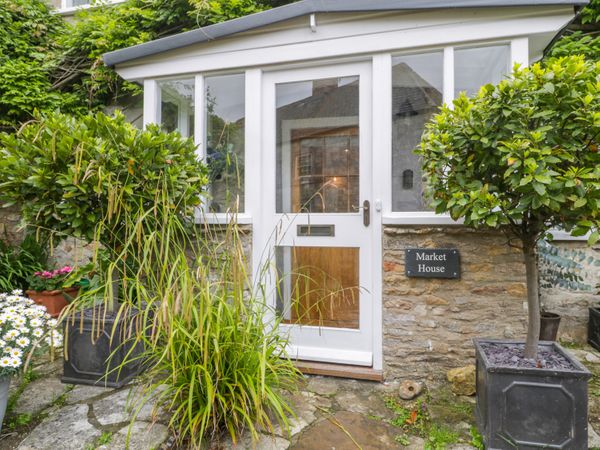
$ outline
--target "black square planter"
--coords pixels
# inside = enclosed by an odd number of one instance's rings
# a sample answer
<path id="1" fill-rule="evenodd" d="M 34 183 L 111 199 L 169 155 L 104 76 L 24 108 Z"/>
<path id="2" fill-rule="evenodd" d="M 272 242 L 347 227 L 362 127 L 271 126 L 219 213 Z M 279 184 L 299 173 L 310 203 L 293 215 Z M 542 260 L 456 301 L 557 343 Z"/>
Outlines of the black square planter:
<path id="1" fill-rule="evenodd" d="M 600 309 L 596 307 L 590 307 L 589 310 L 588 333 L 588 343 L 593 347 L 598 350 L 600 350 Z"/>
<path id="2" fill-rule="evenodd" d="M 588 431 L 588 380 L 591 376 L 590 372 L 556 343 L 544 341 L 539 343 L 541 347 L 552 347 L 568 359 L 576 369 L 572 370 L 556 370 L 529 368 L 515 368 L 492 365 L 486 357 L 481 347 L 481 342 L 508 343 L 516 343 L 515 341 L 482 339 L 475 340 L 477 373 L 476 378 L 477 397 L 476 414 L 479 430 L 483 437 L 487 450 L 530 450 L 543 448 L 550 449 L 580 450 L 587 449 Z"/>
<path id="3" fill-rule="evenodd" d="M 111 343 L 111 335 L 116 318 L 115 314 L 107 313 L 101 324 L 97 316 L 102 314 L 97 307 L 95 316 L 92 309 L 83 310 L 83 318 L 76 312 L 74 322 L 67 317 L 65 327 L 66 349 L 68 358 L 64 359 L 62 382 L 70 384 L 82 384 L 116 388 L 122 387 L 142 372 L 144 365 L 139 357 L 144 351 L 143 343 L 137 342 L 132 350 L 134 343 L 135 330 L 142 328 L 142 312 L 136 309 L 131 309 L 127 314 L 121 315 Z M 112 370 L 121 365 L 127 355 L 129 362 L 119 370 Z M 98 337 L 98 329 L 103 329 Z M 111 371 L 107 376 L 107 370 Z"/>

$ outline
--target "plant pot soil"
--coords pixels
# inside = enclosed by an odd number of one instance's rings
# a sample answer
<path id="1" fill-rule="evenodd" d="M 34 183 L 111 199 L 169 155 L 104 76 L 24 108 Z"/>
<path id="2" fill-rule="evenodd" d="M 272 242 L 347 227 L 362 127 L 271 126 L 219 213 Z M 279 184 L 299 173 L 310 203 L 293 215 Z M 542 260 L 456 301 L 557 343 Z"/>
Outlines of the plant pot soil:
<path id="1" fill-rule="evenodd" d="M 62 290 L 44 291 L 27 290 L 26 293 L 35 303 L 46 307 L 47 312 L 50 316 L 55 318 L 59 316 L 62 311 L 69 303 L 66 298 L 72 299 L 76 298 L 79 291 L 79 287 L 73 287 Z"/>
<path id="2" fill-rule="evenodd" d="M 543 341 L 556 341 L 559 327 L 561 319 L 561 316 L 555 313 L 547 312 L 541 312 L 541 322 L 539 339 Z"/>
<path id="3" fill-rule="evenodd" d="M 118 316 L 114 313 L 104 313 L 101 308 L 96 307 L 83 310 L 65 320 L 65 355 L 62 382 L 70 384 L 80 384 L 119 388 L 125 385 L 142 372 L 143 366 L 140 356 L 144 350 L 143 344 L 133 342 L 136 332 L 143 329 L 142 322 L 143 315 L 140 310 L 133 308 L 118 317 L 118 322 L 113 335 L 113 328 Z M 120 367 L 127 358 L 128 362 L 119 369 L 113 370 Z"/>
<path id="4" fill-rule="evenodd" d="M 589 310 L 588 333 L 588 342 L 591 346 L 600 351 L 600 307 L 590 307 Z"/>
<path id="5" fill-rule="evenodd" d="M 566 449 L 587 449 L 588 429 L 587 413 L 588 409 L 588 379 L 592 376 L 589 371 L 555 342 L 540 342 L 537 360 L 528 360 L 520 357 L 525 344 L 516 341 L 475 339 L 476 355 L 476 382 L 477 392 L 476 415 L 479 429 L 488 450 L 525 450 L 543 448 Z"/>

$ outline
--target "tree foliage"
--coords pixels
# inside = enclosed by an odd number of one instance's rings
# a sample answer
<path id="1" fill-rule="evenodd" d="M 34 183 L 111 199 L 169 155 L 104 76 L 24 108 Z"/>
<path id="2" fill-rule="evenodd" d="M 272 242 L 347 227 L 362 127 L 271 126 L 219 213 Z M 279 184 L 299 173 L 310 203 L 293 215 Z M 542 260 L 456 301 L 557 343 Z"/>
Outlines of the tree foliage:
<path id="1" fill-rule="evenodd" d="M 589 4 L 584 8 L 576 19 L 567 29 L 564 34 L 555 44 L 549 52 L 550 56 L 557 57 L 580 54 L 586 56 L 588 59 L 596 61 L 600 60 L 600 0 L 591 0 Z"/>
<path id="2" fill-rule="evenodd" d="M 140 92 L 139 86 L 122 81 L 115 72 L 103 64 L 101 54 L 183 31 L 235 18 L 290 2 L 285 0 L 127 0 L 123 3 L 101 5 L 78 12 L 73 22 L 67 22 L 59 15 L 53 14 L 45 0 L 0 0 L 0 128 L 14 127 L 31 118 L 34 110 L 51 111 L 58 109 L 76 114 L 98 109 Z"/>
<path id="3" fill-rule="evenodd" d="M 153 207 L 159 200 L 171 208 L 171 212 L 186 217 L 190 217 L 207 182 L 206 167 L 196 159 L 194 141 L 182 138 L 178 133 L 163 133 L 157 125 L 142 131 L 136 129 L 119 113 L 113 118 L 100 113 L 79 118 L 59 113 L 38 117 L 21 128 L 18 133 L 0 135 L 0 206 L 20 204 L 24 222 L 53 234 L 56 240 L 72 235 L 89 241 L 97 240 L 110 250 L 118 251 L 125 236 L 131 235 L 126 217 L 137 217 Z"/>
<path id="4" fill-rule="evenodd" d="M 536 243 L 553 227 L 560 227 L 576 235 L 590 234 L 589 243 L 598 242 L 600 223 L 600 154 L 598 150 L 600 135 L 600 62 L 586 62 L 582 56 L 548 60 L 543 64 L 536 64 L 529 68 L 515 68 L 511 77 L 495 85 L 485 85 L 474 99 L 463 95 L 454 101 L 453 109 L 446 105 L 428 126 L 418 153 L 423 157 L 423 167 L 433 204 L 438 213 L 448 212 L 455 219 L 464 219 L 465 224 L 474 227 L 504 228 L 521 240 L 527 270 L 530 319 L 528 347 L 534 346 L 539 332 L 539 299 L 537 293 Z"/>
<path id="5" fill-rule="evenodd" d="M 35 109 L 48 110 L 62 108 L 73 108 L 78 102 L 74 96 L 53 91 L 52 86 L 52 79 L 59 57 L 59 48 L 56 38 L 66 31 L 63 19 L 59 16 L 51 14 L 48 6 L 44 1 L 20 0 L 0 0 L 0 128 L 9 126 L 28 120 Z"/>

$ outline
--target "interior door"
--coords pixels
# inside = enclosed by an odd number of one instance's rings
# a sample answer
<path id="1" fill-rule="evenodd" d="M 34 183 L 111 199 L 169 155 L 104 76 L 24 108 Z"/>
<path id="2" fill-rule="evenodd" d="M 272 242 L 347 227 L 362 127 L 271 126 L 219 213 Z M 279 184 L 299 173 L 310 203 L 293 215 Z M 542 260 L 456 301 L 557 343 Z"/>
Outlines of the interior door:
<path id="1" fill-rule="evenodd" d="M 267 299 L 281 319 L 281 332 L 290 335 L 290 356 L 298 359 L 370 366 L 373 360 L 372 324 L 373 320 L 372 284 L 371 176 L 371 73 L 369 63 L 360 63 L 266 73 L 263 78 L 263 195 L 261 231 L 269 257 L 272 277 Z"/>

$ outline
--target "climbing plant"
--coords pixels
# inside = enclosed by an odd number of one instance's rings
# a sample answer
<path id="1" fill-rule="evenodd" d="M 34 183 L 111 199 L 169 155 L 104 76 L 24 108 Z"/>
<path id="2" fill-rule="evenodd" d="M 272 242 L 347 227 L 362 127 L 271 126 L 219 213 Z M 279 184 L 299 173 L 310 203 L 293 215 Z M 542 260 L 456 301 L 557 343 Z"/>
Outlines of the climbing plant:
<path id="1" fill-rule="evenodd" d="M 103 4 L 79 11 L 69 23 L 61 16 L 53 13 L 46 0 L 0 0 L 0 129 L 13 128 L 30 119 L 35 110 L 52 111 L 57 109 L 76 114 L 104 107 L 140 93 L 140 86 L 122 81 L 113 70 L 103 64 L 102 57 L 104 53 L 187 30 L 239 17 L 290 2 L 290 0 L 129 0 L 116 4 Z"/>
<path id="2" fill-rule="evenodd" d="M 597 61 L 600 60 L 600 0 L 591 0 L 589 4 L 581 10 L 580 14 L 566 30 L 564 34 L 555 44 L 550 50 L 549 55 L 556 57 L 578 54 L 584 55 L 589 59 Z"/>

